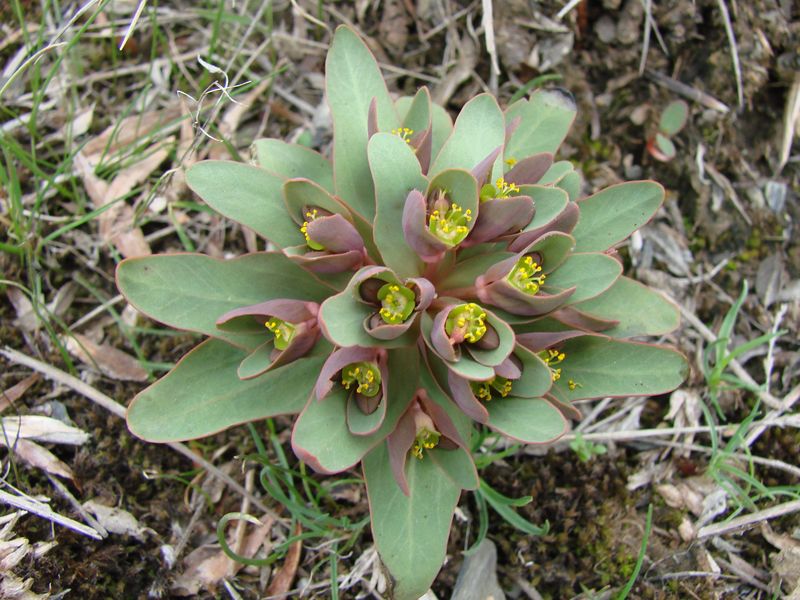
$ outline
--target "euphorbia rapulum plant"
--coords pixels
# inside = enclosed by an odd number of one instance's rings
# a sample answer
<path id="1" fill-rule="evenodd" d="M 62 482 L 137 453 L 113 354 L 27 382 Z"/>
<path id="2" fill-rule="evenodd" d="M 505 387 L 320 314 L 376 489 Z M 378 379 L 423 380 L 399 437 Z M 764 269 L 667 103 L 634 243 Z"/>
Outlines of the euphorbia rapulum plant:
<path id="1" fill-rule="evenodd" d="M 170 326 L 209 335 L 164 377 L 136 396 L 127 413 L 130 430 L 147 441 L 164 442 L 202 437 L 238 424 L 279 415 L 297 414 L 291 441 L 297 457 L 320 473 L 337 473 L 363 465 L 376 545 L 394 580 L 396 598 L 415 598 L 426 591 L 443 562 L 453 514 L 462 490 L 475 490 L 480 482 L 469 449 L 473 429 L 484 426 L 522 443 L 543 444 L 557 440 L 579 414 L 572 402 L 598 397 L 664 394 L 683 381 L 687 365 L 681 354 L 669 348 L 629 340 L 634 337 L 663 335 L 678 326 L 677 310 L 659 294 L 624 276 L 614 248 L 652 217 L 663 201 L 663 188 L 649 181 L 623 183 L 579 199 L 580 178 L 570 163 L 553 159 L 575 116 L 575 103 L 565 91 L 540 91 L 502 110 L 493 96 L 484 93 L 467 102 L 454 122 L 423 87 L 413 97 L 391 98 L 371 52 L 350 28 L 337 29 L 326 61 L 326 90 L 335 129 L 330 159 L 307 148 L 273 139 L 256 141 L 253 164 L 203 161 L 187 171 L 188 183 L 212 208 L 258 233 L 276 249 L 222 261 L 199 254 L 158 255 L 122 261 L 117 272 L 118 288 L 138 310 Z"/>

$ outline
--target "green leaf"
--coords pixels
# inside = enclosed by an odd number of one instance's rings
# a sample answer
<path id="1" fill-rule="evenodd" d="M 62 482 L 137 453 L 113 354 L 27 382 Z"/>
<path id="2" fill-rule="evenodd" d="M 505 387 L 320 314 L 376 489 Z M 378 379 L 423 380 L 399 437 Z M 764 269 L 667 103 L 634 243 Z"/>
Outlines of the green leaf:
<path id="1" fill-rule="evenodd" d="M 571 235 L 560 232 L 550 232 L 539 238 L 524 251 L 527 253 L 538 253 L 541 257 L 540 262 L 544 272 L 548 277 L 561 266 L 569 255 L 575 244 L 575 240 Z"/>
<path id="2" fill-rule="evenodd" d="M 503 145 L 505 137 L 505 124 L 501 110 L 493 96 L 486 94 L 481 94 L 468 102 L 462 109 L 456 120 L 453 131 L 434 160 L 428 173 L 435 175 L 446 169 L 463 169 L 469 171 L 488 156 L 490 152 Z"/>
<path id="3" fill-rule="evenodd" d="M 655 137 L 655 146 L 662 156 L 655 155 L 656 158 L 663 161 L 667 161 L 671 160 L 675 157 L 677 152 L 674 144 L 670 138 L 658 132 Z"/>
<path id="4" fill-rule="evenodd" d="M 368 128 L 368 115 L 371 102 L 375 97 L 377 107 L 378 127 L 380 131 L 390 131 L 400 125 L 394 107 L 374 57 L 364 43 L 352 29 L 341 25 L 336 31 L 326 61 L 326 90 L 334 125 L 334 172 L 336 192 L 347 204 L 369 221 L 373 220 L 375 215 L 374 192 L 367 156 Z"/>
<path id="5" fill-rule="evenodd" d="M 432 130 L 432 151 L 431 156 L 436 157 L 439 152 L 452 131 L 453 127 L 452 119 L 447 111 L 441 106 L 431 102 L 430 111 L 430 115 Z M 418 98 L 420 94 L 425 88 L 421 88 L 413 98 L 406 96 L 398 98 L 395 103 L 396 110 L 404 126 L 412 128 L 408 123 L 417 118 L 411 116 L 412 103 L 419 102 Z"/>
<path id="6" fill-rule="evenodd" d="M 255 166 L 229 161 L 202 161 L 189 168 L 186 173 L 187 184 L 210 206 L 219 213 L 247 227 L 282 248 L 300 243 L 304 240 L 296 225 L 289 216 L 283 202 L 281 188 L 283 182 L 282 178 Z"/>
<path id="7" fill-rule="evenodd" d="M 622 276 L 606 291 L 599 296 L 575 305 L 574 308 L 600 318 L 608 320 L 616 320 L 620 323 L 610 330 L 603 331 L 604 335 L 619 338 L 638 336 L 658 336 L 671 332 L 678 327 L 680 318 L 678 308 L 661 294 L 629 278 Z"/>
<path id="8" fill-rule="evenodd" d="M 567 340 L 561 348 L 567 357 L 559 366 L 562 370 L 560 379 L 554 383 L 553 390 L 557 398 L 565 398 L 570 401 L 609 396 L 627 396 L 654 395 L 670 392 L 681 384 L 688 374 L 688 366 L 685 357 L 675 350 L 653 345 L 622 341 L 593 336 L 587 336 Z M 570 390 L 568 383 L 570 379 L 579 384 L 574 390 Z"/>
<path id="9" fill-rule="evenodd" d="M 493 368 L 481 364 L 471 358 L 464 353 L 462 353 L 461 357 L 455 362 L 444 361 L 448 368 L 465 379 L 476 380 L 486 380 L 490 379 L 494 376 L 494 372 Z"/>
<path id="10" fill-rule="evenodd" d="M 376 215 L 373 232 L 375 243 L 383 259 L 384 264 L 404 278 L 418 276 L 422 271 L 422 262 L 415 251 L 410 248 L 405 240 L 402 224 L 402 219 L 405 202 L 409 192 L 415 189 L 424 193 L 427 187 L 427 181 L 422 175 L 420 165 L 411 147 L 398 136 L 386 133 L 379 133 L 371 137 L 368 148 L 368 155 L 376 190 Z"/>
<path id="11" fill-rule="evenodd" d="M 450 450 L 435 448 L 428 452 L 423 460 L 428 459 L 432 460 L 447 477 L 457 486 L 461 489 L 472 490 L 476 489 L 479 484 L 477 471 L 473 460 L 469 452 L 461 447 Z"/>
<path id="12" fill-rule="evenodd" d="M 331 163 L 320 154 L 304 146 L 289 143 L 275 139 L 258 139 L 253 144 L 258 164 L 264 169 L 279 176 L 283 179 L 307 178 L 313 181 L 331 193 L 334 193 L 333 172 Z"/>
<path id="13" fill-rule="evenodd" d="M 345 348 L 349 346 L 379 346 L 383 348 L 399 348 L 412 345 L 416 342 L 417 332 L 413 325 L 403 334 L 392 340 L 381 340 L 370 335 L 364 327 L 364 321 L 378 309 L 358 301 L 354 298 L 352 288 L 348 286 L 341 292 L 327 299 L 319 309 L 319 319 L 326 337 L 338 346 Z"/>
<path id="14" fill-rule="evenodd" d="M 340 214 L 346 218 L 350 216 L 346 206 L 321 186 L 308 179 L 285 180 L 282 189 L 285 205 L 288 214 L 299 217 L 303 216 L 303 208 L 309 206 L 319 207 L 333 214 Z M 295 223 L 294 228 L 299 229 Z"/>
<path id="15" fill-rule="evenodd" d="M 429 91 L 425 86 L 418 90 L 401 118 L 402 126 L 410 129 L 417 133 L 425 131 L 431 123 L 431 100 Z M 394 106 L 398 107 L 398 101 Z"/>
<path id="16" fill-rule="evenodd" d="M 561 160 L 553 163 L 548 170 L 539 181 L 538 185 L 542 186 L 549 185 L 553 185 L 559 182 L 564 177 L 575 170 L 571 162 L 567 160 Z"/>
<path id="17" fill-rule="evenodd" d="M 494 375 L 494 370 L 490 367 L 481 364 L 469 357 L 464 351 L 457 362 L 442 361 L 451 370 L 464 378 L 472 380 L 486 380 L 491 379 Z M 420 315 L 420 329 L 427 346 L 433 350 L 430 334 L 432 328 L 433 318 L 425 312 Z"/>
<path id="18" fill-rule="evenodd" d="M 419 94 L 419 90 L 415 96 L 400 96 L 395 101 L 395 110 L 401 123 L 405 125 L 408 115 L 413 104 Z"/>
<path id="19" fill-rule="evenodd" d="M 519 160 L 534 154 L 545 152 L 555 154 L 568 132 L 576 116 L 577 110 L 574 98 L 569 94 L 559 89 L 538 90 L 530 96 L 530 100 L 522 100 L 509 107 L 506 112 L 506 121 L 509 125 L 516 117 L 521 117 L 521 122 L 512 135 L 505 149 L 504 159 L 512 158 Z"/>
<path id="20" fill-rule="evenodd" d="M 488 253 L 476 255 L 455 264 L 455 266 L 439 284 L 437 287 L 439 291 L 440 295 L 448 295 L 446 291 L 461 288 L 473 286 L 477 277 L 481 275 L 485 274 L 486 270 L 495 264 L 513 256 L 513 253 L 507 252 L 488 252 Z"/>
<path id="21" fill-rule="evenodd" d="M 236 373 L 240 379 L 248 379 L 261 374 L 266 371 L 272 362 L 271 356 L 275 347 L 272 339 L 259 346 L 243 359 Z"/>
<path id="22" fill-rule="evenodd" d="M 198 254 L 155 255 L 124 260 L 117 268 L 117 285 L 120 291 L 137 309 L 156 320 L 175 328 L 198 332 L 223 339 L 244 348 L 253 349 L 266 340 L 263 333 L 242 333 L 223 331 L 216 327 L 216 320 L 230 310 L 278 298 L 295 299 L 320 302 L 333 291 L 281 253 L 266 252 L 249 254 L 229 260 L 221 260 Z"/>
<path id="23" fill-rule="evenodd" d="M 348 391 L 340 386 L 320 402 L 313 396 L 297 420 L 292 435 L 292 441 L 296 454 L 316 470 L 331 473 L 342 471 L 353 466 L 370 450 L 391 433 L 413 397 L 417 382 L 418 356 L 415 348 L 409 348 L 389 352 L 389 383 L 387 411 L 383 424 L 374 434 L 363 436 L 352 435 L 347 427 L 346 410 Z"/>
<path id="24" fill-rule="evenodd" d="M 362 238 L 369 255 L 375 259 L 377 255 L 377 251 L 374 245 L 371 223 L 366 222 L 357 212 L 352 211 L 336 196 L 330 194 L 327 190 L 311 180 L 305 179 L 285 180 L 282 189 L 286 209 L 288 213 L 304 220 L 303 209 L 308 206 L 316 206 L 334 214 L 340 214 L 353 224 Z M 327 278 L 338 283 L 338 274 L 333 274 Z M 299 226 L 295 222 L 294 227 L 299 231 Z"/>
<path id="25" fill-rule="evenodd" d="M 497 347 L 493 349 L 481 349 L 476 346 L 470 346 L 469 352 L 473 358 L 482 364 L 488 366 L 495 367 L 502 363 L 510 354 L 514 347 L 515 343 L 514 333 L 511 327 L 505 322 L 492 313 L 487 313 L 486 322 L 492 326 L 498 335 L 499 339 Z"/>
<path id="26" fill-rule="evenodd" d="M 639 181 L 614 185 L 582 200 L 578 203 L 580 208 L 580 217 L 573 234 L 577 241 L 575 252 L 584 252 L 603 251 L 624 240 L 632 233 L 650 220 L 661 205 L 664 198 L 664 189 L 660 184 L 650 181 Z"/>
<path id="27" fill-rule="evenodd" d="M 605 254 L 593 253 L 573 254 L 552 273 L 546 278 L 544 290 L 552 293 L 551 289 L 563 290 L 573 286 L 577 287 L 576 292 L 568 299 L 567 304 L 573 304 L 597 296 L 612 286 L 622 273 L 622 266 L 619 261 Z"/>
<path id="28" fill-rule="evenodd" d="M 513 382 L 512 393 L 513 396 L 523 398 L 538 398 L 542 396 L 550 390 L 552 381 L 552 377 L 549 369 L 545 363 L 535 353 L 518 344 L 513 354 L 522 362 L 522 373 L 521 377 Z"/>
<path id="29" fill-rule="evenodd" d="M 571 162 L 566 160 L 554 163 L 537 184 L 540 186 L 554 186 L 558 189 L 565 191 L 569 200 L 574 201 L 580 196 L 582 185 L 582 177 L 574 168 Z"/>
<path id="30" fill-rule="evenodd" d="M 382 410 L 378 409 L 369 414 L 364 414 L 355 402 L 348 402 L 346 408 L 347 413 L 346 419 L 349 432 L 359 435 L 365 435 L 375 431 L 379 426 L 381 421 L 385 416 Z"/>
<path id="31" fill-rule="evenodd" d="M 357 346 L 371 346 L 376 340 L 369 335 L 364 327 L 364 322 L 376 309 L 365 304 L 358 302 L 353 298 L 352 292 L 349 287 L 343 291 L 329 298 L 322 304 L 319 315 L 326 337 L 336 345 L 342 347 Z"/>
<path id="32" fill-rule="evenodd" d="M 489 486 L 485 481 L 481 480 L 479 493 L 505 521 L 517 529 L 529 535 L 538 536 L 547 534 L 549 530 L 549 525 L 547 521 L 543 527 L 537 526 L 531 523 L 522 517 L 511 508 L 513 506 L 523 506 L 530 501 L 530 495 L 519 499 L 515 499 L 509 498 L 501 494 Z"/>
<path id="33" fill-rule="evenodd" d="M 662 113 L 659 123 L 659 127 L 662 133 L 666 136 L 673 136 L 683 129 L 687 120 L 689 112 L 688 104 L 682 100 L 676 100 L 669 103 Z"/>
<path id="34" fill-rule="evenodd" d="M 433 460 L 409 458 L 407 469 L 410 496 L 405 496 L 393 478 L 385 443 L 381 445 L 365 456 L 363 463 L 371 514 L 373 536 L 381 558 L 396 582 L 393 596 L 394 600 L 416 600 L 427 591 L 439 571 L 444 560 L 453 513 L 461 491 Z"/>
<path id="35" fill-rule="evenodd" d="M 447 169 L 440 172 L 431 180 L 425 195 L 429 197 L 438 190 L 445 190 L 453 203 L 458 204 L 464 211 L 469 210 L 474 217 L 478 214 L 479 190 L 476 180 L 468 171 L 461 169 Z M 467 226 L 471 229 L 475 222 L 474 218 Z"/>
<path id="36" fill-rule="evenodd" d="M 573 170 L 564 175 L 556 184 L 557 187 L 567 192 L 568 196 L 571 201 L 575 201 L 581 196 L 582 180 L 581 174 L 574 170 Z"/>
<path id="37" fill-rule="evenodd" d="M 447 371 L 442 361 L 436 357 L 429 357 L 429 365 L 430 369 L 423 364 L 420 370 L 420 380 L 421 386 L 427 390 L 430 398 L 441 407 L 442 407 L 451 419 L 465 443 L 469 446 L 471 441 L 471 437 L 473 432 L 473 422 L 450 398 L 443 390 L 438 381 L 437 377 L 431 369 L 443 368 L 441 380 L 446 382 L 447 378 Z"/>
<path id="38" fill-rule="evenodd" d="M 293 414 L 301 410 L 309 395 L 324 361 L 331 349 L 329 344 L 320 341 L 311 354 L 253 379 L 240 380 L 236 371 L 246 353 L 224 342 L 212 339 L 202 343 L 186 355 L 169 373 L 136 396 L 128 409 L 127 419 L 130 430 L 136 435 L 150 442 L 164 442 L 193 439 L 209 435 L 238 424 L 283 414 Z"/>
<path id="39" fill-rule="evenodd" d="M 528 444 L 545 443 L 555 440 L 567 430 L 567 423 L 560 411 L 548 402 L 540 398 L 519 398 L 510 396 L 506 398 L 496 398 L 484 404 L 489 413 L 489 426 L 514 439 Z"/>
<path id="40" fill-rule="evenodd" d="M 432 147 L 431 156 L 436 157 L 440 152 L 442 148 L 452 133 L 453 129 L 453 122 L 451 117 L 447 110 L 440 105 L 433 103 L 431 115 L 432 133 Z"/>
<path id="41" fill-rule="evenodd" d="M 533 218 L 523 231 L 528 231 L 540 228 L 550 222 L 565 209 L 569 201 L 569 197 L 567 193 L 560 188 L 554 187 L 546 187 L 542 185 L 527 185 L 525 186 L 520 186 L 520 194 L 529 196 L 534 199 L 535 211 Z"/>

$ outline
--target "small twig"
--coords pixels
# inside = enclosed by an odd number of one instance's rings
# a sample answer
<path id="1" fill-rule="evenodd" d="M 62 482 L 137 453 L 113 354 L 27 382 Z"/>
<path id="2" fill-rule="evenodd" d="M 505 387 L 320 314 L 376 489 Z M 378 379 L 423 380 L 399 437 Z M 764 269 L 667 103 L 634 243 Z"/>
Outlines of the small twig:
<path id="1" fill-rule="evenodd" d="M 135 12 L 130 22 L 126 32 L 118 48 L 121 52 L 132 34 L 139 19 L 147 3 L 147 0 L 140 0 Z"/>
<path id="2" fill-rule="evenodd" d="M 650 36 L 652 17 L 652 11 L 651 0 L 643 0 L 645 14 L 644 25 L 644 37 L 642 51 L 639 66 L 639 73 L 640 75 L 644 74 L 650 42 Z"/>
<path id="3" fill-rule="evenodd" d="M 789 501 L 776 506 L 732 519 L 724 523 L 716 523 L 702 527 L 698 532 L 697 539 L 703 539 L 708 537 L 730 533 L 762 522 L 774 518 L 800 511 L 800 500 Z"/>
<path id="4" fill-rule="evenodd" d="M 470 5 L 460 10 L 444 19 L 432 28 L 419 35 L 420 41 L 426 41 L 469 13 L 474 9 L 474 5 L 470 3 Z"/>
<path id="5" fill-rule="evenodd" d="M 792 475 L 800 480 L 800 467 L 795 466 L 779 460 L 766 458 L 750 454 L 738 453 L 728 453 L 729 457 L 771 468 L 783 471 Z M 696 444 L 689 444 L 685 442 L 675 442 L 660 440 L 648 440 L 647 443 L 670 448 L 686 449 L 696 452 L 714 455 L 714 449 Z"/>
<path id="6" fill-rule="evenodd" d="M 795 75 L 791 84 L 784 109 L 783 120 L 780 155 L 777 170 L 779 174 L 789 159 L 798 121 L 800 120 L 800 75 Z"/>
<path id="7" fill-rule="evenodd" d="M 691 312 L 681 305 L 679 305 L 679 309 L 682 315 L 701 335 L 708 343 L 714 343 L 718 340 L 714 333 L 710 330 Z M 728 364 L 736 376 L 748 385 L 755 389 L 759 389 L 758 385 L 736 359 L 732 359 Z M 781 401 L 768 392 L 758 390 L 757 394 L 762 401 L 771 408 L 778 409 L 784 404 Z"/>
<path id="8" fill-rule="evenodd" d="M 665 56 L 669 57 L 670 53 L 666 44 L 659 30 L 657 21 L 651 18 L 651 29 L 661 49 Z"/>
<path id="9" fill-rule="evenodd" d="M 61 42 L 59 43 L 49 45 L 41 49 L 31 56 L 16 70 L 9 77 L 0 88 L 0 99 L 6 91 L 11 85 L 30 65 L 34 63 L 45 54 L 49 51 L 67 45 L 67 42 Z"/>
<path id="10" fill-rule="evenodd" d="M 733 575 L 718 574 L 710 571 L 683 571 L 679 572 L 676 572 L 650 576 L 647 579 L 659 580 L 682 579 L 686 577 L 701 577 L 705 578 L 708 577 L 716 579 L 721 578 L 736 579 Z"/>
<path id="11" fill-rule="evenodd" d="M 724 0 L 716 0 L 722 15 L 726 33 L 728 37 L 733 64 L 737 89 L 738 104 L 740 109 L 744 108 L 744 100 L 741 68 L 738 54 L 738 50 L 735 36 L 730 18 L 730 15 Z"/>
<path id="12" fill-rule="evenodd" d="M 716 169 L 713 165 L 709 163 L 704 164 L 705 169 L 711 176 L 714 182 L 723 190 L 724 190 L 734 206 L 749 226 L 753 226 L 752 220 L 745 210 L 730 180 Z"/>
<path id="13" fill-rule="evenodd" d="M 630 413 L 640 408 L 646 402 L 646 398 L 638 397 L 633 397 L 628 399 L 624 406 L 610 415 L 595 423 L 584 426 L 586 427 L 575 429 L 584 432 L 589 433 L 615 422 L 629 417 Z M 580 425 L 583 425 L 583 420 Z"/>
<path id="14" fill-rule="evenodd" d="M 84 315 L 68 327 L 70 331 L 75 331 L 98 316 L 105 313 L 109 307 L 113 306 L 123 300 L 123 296 L 119 294 L 107 300 Z"/>
<path id="15" fill-rule="evenodd" d="M 555 20 L 561 20 L 579 4 L 583 0 L 570 0 L 556 15 Z"/>
<path id="16" fill-rule="evenodd" d="M 581 437 L 586 440 L 607 441 L 633 441 L 656 437 L 665 437 L 690 433 L 711 433 L 713 427 L 705 426 L 693 426 L 689 427 L 656 428 L 648 429 L 626 430 L 590 433 L 581 433 Z M 714 431 L 720 432 L 724 435 L 733 435 L 737 425 L 731 425 L 727 427 L 721 426 L 717 426 L 713 428 Z M 568 433 L 561 437 L 558 441 L 570 441 L 576 438 L 579 433 Z"/>
<path id="17" fill-rule="evenodd" d="M 72 519 L 63 516 L 55 512 L 47 505 L 30 498 L 16 495 L 0 490 L 0 501 L 19 509 L 35 514 L 52 522 L 63 526 L 82 534 L 97 540 L 102 540 L 103 536 L 96 530 Z"/>
<path id="18" fill-rule="evenodd" d="M 198 494 L 196 498 L 196 504 L 188 523 L 181 533 L 181 535 L 177 543 L 174 548 L 174 560 L 177 564 L 177 559 L 181 556 L 188 543 L 190 535 L 197 523 L 205 507 L 202 496 Z"/>
<path id="19" fill-rule="evenodd" d="M 328 33 L 332 33 L 330 27 L 324 22 L 318 19 L 309 13 L 297 3 L 297 0 L 290 0 L 293 7 L 300 16 L 315 25 L 326 30 Z M 263 3 L 264 6 L 268 3 Z"/>
<path id="20" fill-rule="evenodd" d="M 589 427 L 613 400 L 610 396 L 602 400 L 596 405 L 592 409 L 588 414 L 584 416 L 576 427 L 575 431 L 584 431 Z"/>
<path id="21" fill-rule="evenodd" d="M 83 507 L 80 503 L 64 485 L 56 478 L 45 472 L 48 479 L 56 490 L 64 497 L 78 514 L 85 520 L 88 525 L 94 529 L 104 538 L 108 536 L 108 532 L 102 524 L 100 523 L 87 511 Z"/>
<path id="22" fill-rule="evenodd" d="M 234 535 L 234 542 L 233 549 L 235 554 L 242 555 L 245 542 L 245 538 L 247 523 L 244 519 L 238 519 Z M 246 474 L 245 479 L 245 488 L 248 492 L 252 492 L 254 484 L 255 469 L 249 469 Z M 248 496 L 243 496 L 242 499 L 239 512 L 243 514 L 248 514 L 250 507 L 250 502 Z"/>
<path id="23" fill-rule="evenodd" d="M 798 385 L 787 394 L 779 407 L 767 414 L 765 418 L 759 422 L 756 422 L 751 425 L 751 430 L 745 439 L 744 444 L 749 448 L 755 441 L 768 427 L 776 422 L 785 412 L 789 411 L 800 398 L 800 385 Z"/>
<path id="24" fill-rule="evenodd" d="M 707 272 L 700 275 L 692 276 L 684 278 L 677 278 L 688 283 L 694 285 L 708 282 L 712 279 L 729 264 L 731 256 L 724 256 L 718 263 Z"/>
<path id="25" fill-rule="evenodd" d="M 122 419 L 126 419 L 126 409 L 106 395 L 78 379 L 58 369 L 6 346 L 0 353 L 12 362 L 24 365 L 74 390 Z M 239 494 L 248 498 L 252 504 L 274 519 L 284 527 L 290 528 L 277 514 L 230 476 L 202 457 L 196 454 L 183 444 L 179 442 L 167 442 L 166 445 L 204 468 L 224 482 Z"/>
<path id="26" fill-rule="evenodd" d="M 490 70 L 489 89 L 495 95 L 497 94 L 499 74 L 500 71 L 497 54 L 497 49 L 495 41 L 492 0 L 482 0 L 483 15 L 482 22 L 486 42 L 487 52 L 490 57 Z"/>
<path id="27" fill-rule="evenodd" d="M 700 104 L 724 114 L 730 111 L 729 107 L 712 96 L 695 88 L 656 71 L 647 68 L 644 74 L 657 84 Z"/>
<path id="28" fill-rule="evenodd" d="M 771 337 L 768 343 L 768 349 L 766 358 L 764 359 L 765 381 L 765 388 L 769 393 L 770 389 L 771 377 L 774 366 L 774 355 L 777 342 L 780 325 L 789 308 L 787 303 L 782 303 L 774 317 L 770 333 Z"/>

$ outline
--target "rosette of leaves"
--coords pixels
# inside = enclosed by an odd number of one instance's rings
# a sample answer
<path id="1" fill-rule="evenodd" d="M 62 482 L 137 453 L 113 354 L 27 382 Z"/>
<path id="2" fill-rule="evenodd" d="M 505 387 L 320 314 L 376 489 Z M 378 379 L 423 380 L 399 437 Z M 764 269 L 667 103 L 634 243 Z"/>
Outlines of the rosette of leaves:
<path id="1" fill-rule="evenodd" d="M 482 94 L 468 102 L 454 121 L 423 87 L 413 97 L 391 98 L 371 52 L 350 28 L 337 29 L 326 62 L 326 90 L 335 128 L 331 157 L 272 138 L 255 142 L 253 164 L 219 161 L 199 162 L 187 172 L 187 183 L 210 207 L 259 234 L 271 249 L 223 261 L 198 254 L 157 255 L 122 261 L 116 274 L 120 291 L 141 312 L 172 327 L 208 335 L 165 376 L 136 396 L 127 413 L 130 430 L 147 441 L 162 442 L 199 438 L 247 421 L 297 413 L 292 435 L 294 453 L 319 473 L 337 473 L 363 465 L 376 545 L 395 582 L 394 596 L 413 599 L 426 591 L 443 562 L 453 514 L 462 490 L 475 490 L 480 482 L 469 449 L 473 430 L 486 427 L 523 443 L 544 444 L 558 439 L 579 414 L 572 402 L 596 397 L 663 394 L 683 381 L 687 362 L 676 350 L 631 339 L 666 334 L 678 325 L 677 311 L 663 296 L 624 276 L 614 248 L 652 217 L 663 201 L 663 188 L 649 181 L 625 183 L 580 198 L 581 179 L 569 162 L 553 159 L 575 116 L 573 98 L 561 90 L 538 91 L 502 110 L 493 96 Z"/>

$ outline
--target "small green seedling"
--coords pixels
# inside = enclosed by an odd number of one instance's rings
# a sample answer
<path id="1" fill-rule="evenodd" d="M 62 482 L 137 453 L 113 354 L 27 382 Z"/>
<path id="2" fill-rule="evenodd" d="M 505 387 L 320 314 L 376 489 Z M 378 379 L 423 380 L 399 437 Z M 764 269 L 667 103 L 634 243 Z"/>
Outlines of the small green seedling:
<path id="1" fill-rule="evenodd" d="M 570 442 L 569 446 L 576 454 L 581 462 L 589 462 L 593 457 L 603 455 L 607 453 L 607 449 L 604 445 L 591 442 L 587 440 L 579 432 L 575 434 L 575 438 Z"/>
<path id="2" fill-rule="evenodd" d="M 471 450 L 472 434 L 485 427 L 523 444 L 547 444 L 559 439 L 579 413 L 572 402 L 600 397 L 665 394 L 680 385 L 688 371 L 685 358 L 673 349 L 630 339 L 665 334 L 678 326 L 678 310 L 658 293 L 624 276 L 614 249 L 651 218 L 663 203 L 664 188 L 652 181 L 621 183 L 579 200 L 580 178 L 570 162 L 553 160 L 576 115 L 574 98 L 562 90 L 539 90 L 502 110 L 493 96 L 484 93 L 467 102 L 454 122 L 424 87 L 412 97 L 392 97 L 373 56 L 352 28 L 337 29 L 326 62 L 326 93 L 333 120 L 333 152 L 328 158 L 306 147 L 272 139 L 255 141 L 253 163 L 202 161 L 187 170 L 187 183 L 210 207 L 257 233 L 272 250 L 221 260 L 195 253 L 157 255 L 124 260 L 117 269 L 117 284 L 129 303 L 166 325 L 208 335 L 164 377 L 140 393 L 128 408 L 128 426 L 134 434 L 155 443 L 204 437 L 233 426 L 278 415 L 296 415 L 291 440 L 296 457 L 321 475 L 361 468 L 367 487 L 374 541 L 394 581 L 393 598 L 414 600 L 426 592 L 444 561 L 453 514 L 463 490 L 474 490 L 501 515 L 534 533 L 544 531 L 519 519 L 506 500 L 481 484 Z"/>
<path id="3" fill-rule="evenodd" d="M 669 103 L 662 113 L 659 122 L 659 130 L 648 140 L 647 148 L 651 155 L 658 160 L 663 162 L 667 162 L 675 158 L 677 152 L 674 144 L 672 138 L 683 129 L 687 121 L 689 112 L 689 108 L 686 102 L 682 100 L 676 100 Z"/>

